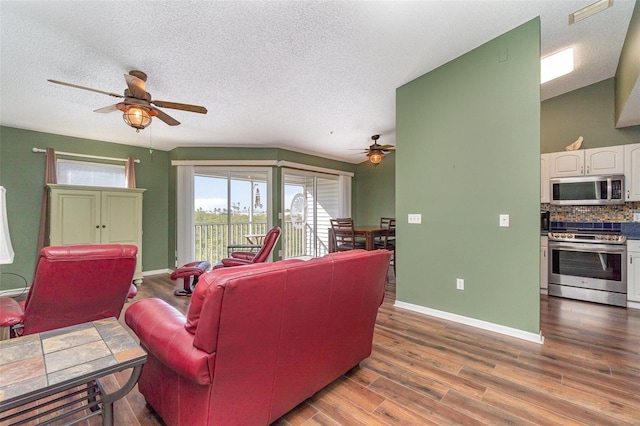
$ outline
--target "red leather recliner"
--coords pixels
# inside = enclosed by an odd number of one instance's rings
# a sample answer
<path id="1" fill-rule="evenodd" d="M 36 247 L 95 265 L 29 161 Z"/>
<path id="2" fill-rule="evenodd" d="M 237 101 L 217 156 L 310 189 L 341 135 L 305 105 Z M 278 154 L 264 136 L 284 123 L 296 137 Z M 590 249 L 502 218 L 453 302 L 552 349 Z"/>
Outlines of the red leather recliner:
<path id="1" fill-rule="evenodd" d="M 0 327 L 11 327 L 13 335 L 26 335 L 110 317 L 119 317 L 127 297 L 135 294 L 132 280 L 136 265 L 137 247 L 133 245 L 109 244 L 52 246 L 43 248 L 40 253 L 33 281 L 25 301 L 20 303 L 11 298 L 0 298 Z"/>
<path id="2" fill-rule="evenodd" d="M 294 260 L 257 264 L 240 268 L 224 268 L 202 274 L 191 298 L 191 303 L 186 317 L 162 300 L 153 298 L 136 301 L 125 312 L 125 321 L 138 336 L 149 355 L 137 385 L 146 401 L 162 418 L 167 426 L 244 425 L 269 425 L 370 355 L 377 312 L 383 297 L 390 255 L 388 250 L 353 250 L 306 261 Z"/>
<path id="3" fill-rule="evenodd" d="M 262 246 L 257 253 L 241 251 L 232 252 L 229 258 L 224 258 L 211 269 L 218 269 L 226 267 L 240 266 L 266 262 L 274 248 L 279 238 L 281 232 L 281 228 L 277 226 L 273 226 L 266 234 Z"/>

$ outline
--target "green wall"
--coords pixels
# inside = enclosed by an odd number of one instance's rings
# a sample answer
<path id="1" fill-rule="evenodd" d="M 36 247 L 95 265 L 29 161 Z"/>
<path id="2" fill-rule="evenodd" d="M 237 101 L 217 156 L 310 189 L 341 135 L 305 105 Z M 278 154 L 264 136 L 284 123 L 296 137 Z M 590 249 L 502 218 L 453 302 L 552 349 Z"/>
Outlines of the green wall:
<path id="1" fill-rule="evenodd" d="M 354 217 L 356 223 L 363 224 L 378 224 L 381 217 L 395 217 L 395 178 L 395 154 L 391 153 L 385 157 L 383 161 L 378 166 L 374 166 L 368 161 L 358 164 L 356 174 L 357 178 L 354 187 L 354 196 L 356 200 L 357 211 Z"/>
<path id="2" fill-rule="evenodd" d="M 143 196 L 143 239 L 142 262 L 145 271 L 166 268 L 169 205 L 167 192 L 169 160 L 168 153 L 156 149 L 151 156 L 146 148 L 142 148 L 5 127 L 0 127 L 0 167 L 3 185 L 7 188 L 7 205 L 12 243 L 16 254 L 13 264 L 3 266 L 1 271 L 17 273 L 31 283 L 36 256 L 41 202 L 44 183 L 44 173 L 45 155 L 31 152 L 32 147 L 44 148 L 51 147 L 59 151 L 64 151 L 121 158 L 132 157 L 141 159 L 141 163 L 135 166 L 137 187 L 147 189 Z M 4 276 L 0 290 L 25 285 L 14 280 L 9 276 Z"/>
<path id="3" fill-rule="evenodd" d="M 616 74 L 616 122 L 617 122 L 624 108 L 633 89 L 640 79 L 640 0 L 636 0 L 636 2 L 620 57 Z"/>
<path id="4" fill-rule="evenodd" d="M 564 151 L 566 146 L 583 136 L 584 140 L 580 149 L 585 149 L 634 143 L 640 142 L 640 126 L 633 126 L 615 129 L 615 100 L 614 79 L 611 78 L 541 102 L 541 130 L 540 149 L 541 153 Z"/>
<path id="5" fill-rule="evenodd" d="M 152 154 L 145 148 L 31 131 L 7 127 L 0 127 L 0 181 L 7 189 L 8 215 L 13 246 L 16 254 L 13 264 L 0 266 L 0 271 L 15 273 L 24 277 L 29 284 L 32 280 L 36 257 L 41 200 L 44 183 L 44 171 L 45 155 L 31 152 L 32 147 L 44 148 L 49 147 L 62 151 L 121 158 L 132 157 L 141 159 L 141 163 L 135 166 L 137 186 L 145 189 L 143 205 L 143 271 L 161 270 L 174 267 L 176 240 L 176 169 L 170 165 L 172 159 L 204 160 L 283 160 L 356 173 L 355 165 L 280 149 L 216 148 L 179 148 L 168 152 L 155 149 Z M 24 286 L 24 282 L 6 274 L 0 284 L 0 291 Z M 276 219 L 280 203 L 279 168 L 274 168 L 274 186 L 276 194 L 273 214 Z"/>
<path id="6" fill-rule="evenodd" d="M 398 254 L 397 300 L 533 333 L 539 333 L 539 177 L 540 103 L 539 69 L 540 47 L 540 22 L 537 18 L 397 89 L 397 145 L 403 147 L 396 152 L 396 195 Z M 422 213 L 422 225 L 407 224 L 408 213 Z M 500 214 L 510 214 L 510 228 L 498 227 Z M 465 291 L 456 290 L 456 278 L 465 279 Z"/>

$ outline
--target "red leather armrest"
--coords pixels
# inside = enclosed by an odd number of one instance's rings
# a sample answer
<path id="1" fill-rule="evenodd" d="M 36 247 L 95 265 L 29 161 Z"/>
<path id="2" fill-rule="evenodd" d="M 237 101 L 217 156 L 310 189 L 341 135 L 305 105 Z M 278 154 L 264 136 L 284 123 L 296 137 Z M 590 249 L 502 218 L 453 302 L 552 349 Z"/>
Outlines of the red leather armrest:
<path id="1" fill-rule="evenodd" d="M 14 325 L 22 323 L 24 319 L 24 312 L 22 308 L 17 301 L 11 298 L 0 298 L 0 327 L 10 327 Z"/>
<path id="2" fill-rule="evenodd" d="M 232 252 L 230 256 L 235 259 L 250 260 L 251 260 L 256 256 L 256 252 L 239 251 L 237 252 Z"/>
<path id="3" fill-rule="evenodd" d="M 143 346 L 160 361 L 175 372 L 186 378 L 199 384 L 211 384 L 211 374 L 214 364 L 215 354 L 209 354 L 193 346 L 194 335 L 190 333 L 184 328 L 186 319 L 179 311 L 160 299 L 150 298 L 134 302 L 125 312 L 125 322 L 139 338 Z"/>
<path id="4" fill-rule="evenodd" d="M 234 258 L 225 258 L 221 261 L 224 266 L 235 266 L 250 265 L 254 263 L 249 260 L 240 259 Z"/>

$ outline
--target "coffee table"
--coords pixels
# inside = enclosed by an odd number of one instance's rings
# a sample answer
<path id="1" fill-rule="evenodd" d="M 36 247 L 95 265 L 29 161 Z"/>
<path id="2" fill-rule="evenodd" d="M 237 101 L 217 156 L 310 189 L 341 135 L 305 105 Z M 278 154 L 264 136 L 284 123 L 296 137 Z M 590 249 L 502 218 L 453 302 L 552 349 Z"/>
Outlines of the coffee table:
<path id="1" fill-rule="evenodd" d="M 103 425 L 113 425 L 113 403 L 127 394 L 137 382 L 143 365 L 147 358 L 147 353 L 114 317 L 2 341 L 0 341 L 0 424 L 26 423 L 57 411 L 64 411 L 51 418 L 47 416 L 47 421 L 61 419 L 89 408 L 90 412 L 83 419 L 102 414 Z M 105 393 L 98 379 L 129 368 L 133 369 L 128 381 L 115 392 Z M 45 402 L 31 403 L 77 387 L 83 389 L 59 398 L 48 398 Z"/>

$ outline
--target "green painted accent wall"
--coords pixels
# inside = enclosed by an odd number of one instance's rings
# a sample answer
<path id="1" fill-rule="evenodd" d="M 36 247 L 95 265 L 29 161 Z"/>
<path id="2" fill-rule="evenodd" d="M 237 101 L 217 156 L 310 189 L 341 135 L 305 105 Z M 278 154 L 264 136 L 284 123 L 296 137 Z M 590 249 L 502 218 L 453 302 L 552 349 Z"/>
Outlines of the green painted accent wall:
<path id="1" fill-rule="evenodd" d="M 169 157 L 167 152 L 155 150 L 151 156 L 148 150 L 144 148 L 50 134 L 7 127 L 0 127 L 0 161 L 1 179 L 7 190 L 7 205 L 12 243 L 16 254 L 13 264 L 2 266 L 2 272 L 12 272 L 22 276 L 31 284 L 35 266 L 42 194 L 44 183 L 44 173 L 45 155 L 31 152 L 32 147 L 44 148 L 51 147 L 59 151 L 123 158 L 130 157 L 139 158 L 142 163 L 135 165 L 137 187 L 146 189 L 143 198 L 143 237 L 142 262 L 144 271 L 166 269 L 169 209 L 167 188 L 168 184 Z M 19 287 L 25 284 L 6 275 L 2 281 L 0 290 Z"/>
<path id="2" fill-rule="evenodd" d="M 580 149 L 584 149 L 637 143 L 640 139 L 640 126 L 633 126 L 615 129 L 615 98 L 614 79 L 611 78 L 541 102 L 541 132 L 540 147 L 541 153 L 564 151 L 567 145 L 577 140 L 581 135 L 584 139 Z"/>
<path id="3" fill-rule="evenodd" d="M 354 217 L 356 223 L 361 224 L 378 224 L 381 217 L 395 217 L 396 212 L 395 197 L 395 175 L 396 171 L 395 164 L 395 154 L 391 153 L 385 157 L 383 161 L 378 166 L 374 166 L 368 161 L 358 164 L 356 175 L 357 177 L 354 187 L 354 196 L 356 200 L 354 204 L 357 208 L 357 213 Z"/>
<path id="4" fill-rule="evenodd" d="M 397 300 L 533 333 L 539 333 L 539 189 L 540 89 L 539 85 L 540 21 L 536 18 L 397 89 L 397 145 L 402 148 L 396 152 L 396 197 L 398 254 Z M 422 225 L 408 225 L 408 213 L 422 213 Z M 511 227 L 505 229 L 498 226 L 500 214 L 510 214 Z M 465 291 L 456 290 L 456 278 L 465 279 Z"/>
<path id="5" fill-rule="evenodd" d="M 616 122 L 618 121 L 620 114 L 625 106 L 633 87 L 637 84 L 640 78 L 640 0 L 636 0 L 636 2 L 620 57 L 616 74 Z"/>

